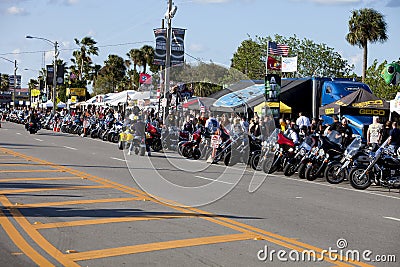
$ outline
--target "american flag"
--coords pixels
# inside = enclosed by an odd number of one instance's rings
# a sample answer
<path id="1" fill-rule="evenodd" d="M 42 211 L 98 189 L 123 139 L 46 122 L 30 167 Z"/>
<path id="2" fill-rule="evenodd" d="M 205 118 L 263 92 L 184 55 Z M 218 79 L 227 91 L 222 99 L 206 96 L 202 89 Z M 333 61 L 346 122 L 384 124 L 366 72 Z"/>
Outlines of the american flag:
<path id="1" fill-rule="evenodd" d="M 270 42 L 269 40 L 268 45 L 268 53 L 271 54 L 278 55 L 287 56 L 289 52 L 289 46 L 284 44 L 278 44 L 274 42 Z"/>

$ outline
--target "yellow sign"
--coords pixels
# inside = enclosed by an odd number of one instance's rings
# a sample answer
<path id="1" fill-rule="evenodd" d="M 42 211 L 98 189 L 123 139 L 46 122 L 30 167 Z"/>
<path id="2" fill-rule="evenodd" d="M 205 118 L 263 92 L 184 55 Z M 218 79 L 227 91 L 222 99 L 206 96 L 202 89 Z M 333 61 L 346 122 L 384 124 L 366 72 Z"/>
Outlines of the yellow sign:
<path id="1" fill-rule="evenodd" d="M 77 96 L 71 96 L 71 103 L 76 103 L 77 101 Z"/>
<path id="2" fill-rule="evenodd" d="M 267 106 L 271 108 L 279 108 L 280 105 L 279 104 L 281 103 L 277 102 L 267 102 Z"/>
<path id="3" fill-rule="evenodd" d="M 34 97 L 40 96 L 40 90 L 36 89 L 32 89 L 31 92 L 31 96 Z"/>
<path id="4" fill-rule="evenodd" d="M 359 111 L 360 115 L 366 115 L 381 116 L 385 116 L 385 111 L 383 110 L 366 109 L 365 109 L 360 109 Z"/>
<path id="5" fill-rule="evenodd" d="M 353 103 L 352 106 L 355 107 L 364 108 L 362 107 L 372 106 L 383 107 L 383 101 L 381 100 L 376 100 L 372 101 L 368 101 L 357 103 Z"/>
<path id="6" fill-rule="evenodd" d="M 86 88 L 67 88 L 66 94 L 68 95 L 66 96 L 79 96 L 84 97 L 86 94 Z"/>
<path id="7" fill-rule="evenodd" d="M 329 109 L 325 109 L 325 113 L 326 115 L 333 114 L 334 114 L 334 108 L 327 108 Z"/>

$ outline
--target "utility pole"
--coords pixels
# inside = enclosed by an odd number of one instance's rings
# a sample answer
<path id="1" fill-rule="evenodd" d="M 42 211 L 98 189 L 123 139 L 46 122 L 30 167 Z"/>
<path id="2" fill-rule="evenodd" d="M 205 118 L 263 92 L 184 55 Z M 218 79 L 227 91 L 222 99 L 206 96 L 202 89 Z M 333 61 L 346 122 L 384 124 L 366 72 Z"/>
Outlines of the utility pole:
<path id="1" fill-rule="evenodd" d="M 17 60 L 15 60 L 14 63 L 14 81 L 13 96 L 13 106 L 15 109 L 15 97 L 16 93 L 17 81 L 17 73 L 16 75 L 18 67 L 17 66 Z"/>
<path id="2" fill-rule="evenodd" d="M 55 115 L 56 111 L 56 94 L 57 76 L 57 61 L 58 53 L 57 49 L 58 43 L 56 40 L 54 43 L 54 59 L 53 76 L 53 90 L 52 97 L 53 107 L 52 112 L 53 116 Z"/>
<path id="3" fill-rule="evenodd" d="M 172 30 L 171 26 L 172 22 L 172 0 L 168 0 L 168 6 L 167 13 L 165 17 L 167 20 L 167 29 L 166 34 L 167 32 L 166 41 L 166 54 L 165 67 L 164 88 L 164 100 L 165 98 L 166 100 L 169 95 L 170 75 L 170 70 L 171 64 L 170 60 L 171 54 L 171 40 Z M 164 108 L 163 115 L 163 121 L 165 124 L 165 120 L 168 112 L 169 105 L 169 101 L 167 100 Z"/>

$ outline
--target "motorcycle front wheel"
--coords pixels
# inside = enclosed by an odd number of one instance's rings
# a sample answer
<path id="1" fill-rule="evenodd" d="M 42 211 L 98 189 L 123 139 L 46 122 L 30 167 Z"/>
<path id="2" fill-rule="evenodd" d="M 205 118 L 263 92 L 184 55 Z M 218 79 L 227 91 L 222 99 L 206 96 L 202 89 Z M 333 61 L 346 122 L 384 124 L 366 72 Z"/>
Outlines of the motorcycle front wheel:
<path id="1" fill-rule="evenodd" d="M 369 176 L 370 175 L 365 174 L 367 175 L 362 176 L 362 174 L 365 170 L 365 168 L 360 167 L 356 167 L 351 170 L 349 174 L 349 180 L 352 187 L 359 190 L 364 190 L 368 188 L 371 184 L 371 180 Z"/>
<path id="2" fill-rule="evenodd" d="M 295 173 L 296 165 L 292 163 L 289 160 L 285 165 L 283 171 L 285 176 L 290 176 L 294 174 Z"/>
<path id="3" fill-rule="evenodd" d="M 305 173 L 305 178 L 310 181 L 313 181 L 317 179 L 318 177 L 317 172 L 320 167 L 319 164 L 312 164 L 311 166 L 306 168 Z"/>
<path id="4" fill-rule="evenodd" d="M 342 170 L 338 173 L 339 169 L 340 169 L 342 164 L 338 162 L 337 162 L 328 166 L 325 171 L 324 175 L 327 181 L 332 184 L 338 184 L 342 182 L 343 182 L 346 177 L 346 173 L 344 169 Z"/>
<path id="5" fill-rule="evenodd" d="M 259 153 L 257 153 L 253 154 L 250 160 L 250 164 L 253 170 L 257 170 L 257 171 L 261 170 L 261 166 L 259 166 L 259 164 L 261 156 L 261 152 Z"/>

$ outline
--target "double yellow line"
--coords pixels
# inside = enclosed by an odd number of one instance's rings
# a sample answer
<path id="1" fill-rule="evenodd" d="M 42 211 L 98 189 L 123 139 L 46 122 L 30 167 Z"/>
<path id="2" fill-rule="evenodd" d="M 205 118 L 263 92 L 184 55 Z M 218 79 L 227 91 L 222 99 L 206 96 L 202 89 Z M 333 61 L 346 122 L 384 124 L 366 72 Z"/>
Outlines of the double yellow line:
<path id="1" fill-rule="evenodd" d="M 85 201 L 56 202 L 25 205 L 13 207 L 12 203 L 4 196 L 0 196 L 0 202 L 4 206 L 9 207 L 9 212 L 16 221 L 33 240 L 45 251 L 64 266 L 79 266 L 75 261 L 87 260 L 145 252 L 177 248 L 202 245 L 248 240 L 264 240 L 286 248 L 300 252 L 312 250 L 316 252 L 316 256 L 337 266 L 372 266 L 365 263 L 346 258 L 341 261 L 333 260 L 324 253 L 323 249 L 301 242 L 297 240 L 276 234 L 227 218 L 217 216 L 199 209 L 187 206 L 168 200 L 153 197 L 142 191 L 135 188 L 130 187 L 92 175 L 12 151 L 4 148 L 0 148 L 1 152 L 38 163 L 43 166 L 47 166 L 55 169 L 55 171 L 65 172 L 78 177 L 100 184 L 102 186 L 87 186 L 72 188 L 75 189 L 88 187 L 93 188 L 112 188 L 135 196 L 127 201 L 139 199 L 148 200 L 184 213 L 189 217 L 197 217 L 239 232 L 235 234 L 205 237 L 177 240 L 106 249 L 95 250 L 70 254 L 64 254 L 57 249 L 37 231 L 40 229 L 93 224 L 123 221 L 130 221 L 146 219 L 150 220 L 155 219 L 173 218 L 182 216 L 171 216 L 171 215 L 143 218 L 129 218 L 105 219 L 78 221 L 65 223 L 55 223 L 39 225 L 33 225 L 20 213 L 19 209 L 23 208 L 58 205 L 77 204 L 85 203 Z M 0 223 L 13 241 L 26 255 L 39 265 L 52 265 L 45 258 L 36 251 L 25 241 L 12 224 L 1 212 L 0 215 Z M 11 190 L 3 190 L 0 194 L 9 194 Z M 87 200 L 86 203 L 92 203 L 99 202 L 99 200 Z M 339 255 L 330 255 L 339 257 Z M 64 188 L 57 190 L 64 190 Z"/>

